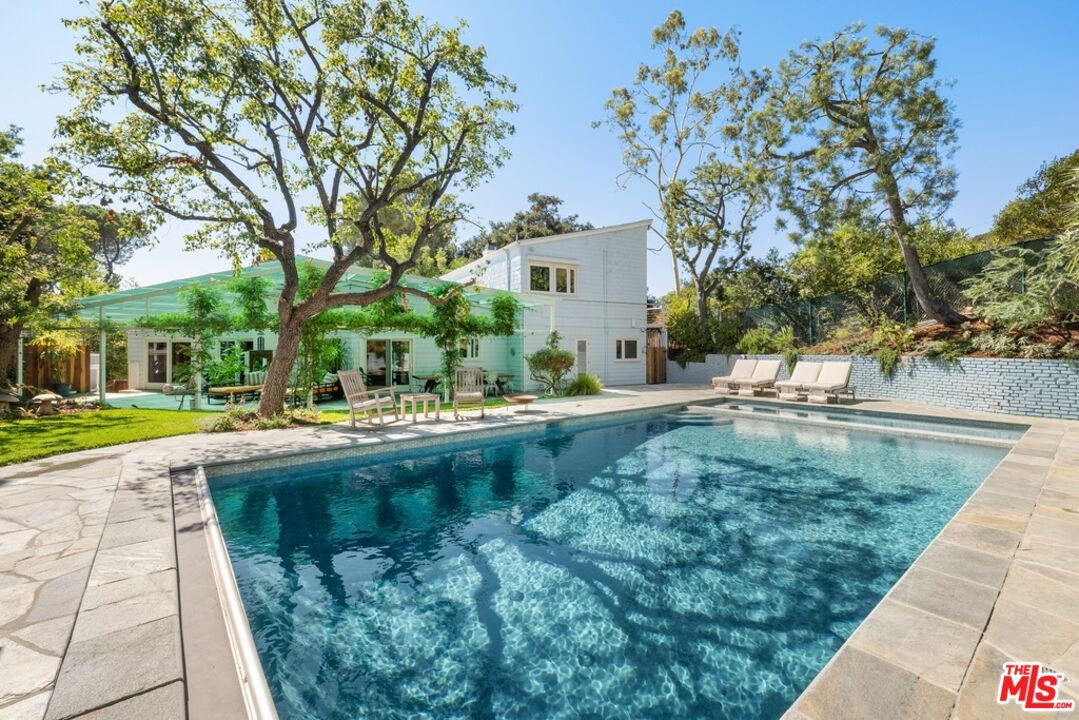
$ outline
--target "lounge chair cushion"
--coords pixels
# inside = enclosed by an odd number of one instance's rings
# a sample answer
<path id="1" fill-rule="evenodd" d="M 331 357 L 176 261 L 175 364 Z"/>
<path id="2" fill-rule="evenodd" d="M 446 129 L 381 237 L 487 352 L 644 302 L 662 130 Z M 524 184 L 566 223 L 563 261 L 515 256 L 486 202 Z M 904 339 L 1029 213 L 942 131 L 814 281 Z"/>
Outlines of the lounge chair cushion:
<path id="1" fill-rule="evenodd" d="M 776 387 L 782 389 L 796 389 L 804 386 L 808 384 L 817 382 L 823 363 L 819 362 L 805 361 L 799 361 L 796 365 L 791 375 L 790 379 L 777 382 Z"/>
<path id="2" fill-rule="evenodd" d="M 780 369 L 781 361 L 777 360 L 762 360 L 757 363 L 752 375 L 749 379 L 741 379 L 732 381 L 732 384 L 736 384 L 740 387 L 768 387 L 774 384 Z"/>
<path id="3" fill-rule="evenodd" d="M 736 361 L 730 374 L 725 376 L 715 377 L 712 381 L 713 385 L 726 384 L 734 381 L 751 378 L 757 365 L 758 361 L 754 359 L 747 359 L 743 358 Z"/>
<path id="4" fill-rule="evenodd" d="M 381 396 L 357 401 L 351 404 L 351 408 L 358 410 L 369 408 L 376 408 L 380 406 L 387 407 L 392 407 L 396 405 L 394 399 L 388 396 Z"/>
<path id="5" fill-rule="evenodd" d="M 830 392 L 847 387 L 852 366 L 851 362 L 842 362 L 830 361 L 824 363 L 819 375 L 817 381 L 804 385 L 807 389 L 819 392 Z"/>

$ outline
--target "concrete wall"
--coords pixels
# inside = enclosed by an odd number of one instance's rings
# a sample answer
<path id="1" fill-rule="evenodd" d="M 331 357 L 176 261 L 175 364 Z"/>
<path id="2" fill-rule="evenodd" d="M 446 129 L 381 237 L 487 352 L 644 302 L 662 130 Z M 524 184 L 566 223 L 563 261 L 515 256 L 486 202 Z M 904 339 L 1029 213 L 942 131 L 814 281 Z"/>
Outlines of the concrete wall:
<path id="1" fill-rule="evenodd" d="M 1055 360 L 961 358 L 955 365 L 921 358 L 905 358 L 891 379 L 882 376 L 877 358 L 870 356 L 804 356 L 808 361 L 836 360 L 853 362 L 851 381 L 859 397 L 906 400 L 940 406 L 1009 414 L 1079 420 L 1079 365 Z M 684 369 L 674 362 L 668 362 L 668 383 L 708 383 L 713 377 L 727 374 L 735 359 L 742 356 L 708 355 L 705 363 L 689 363 Z M 788 378 L 789 370 L 783 366 L 780 379 Z M 745 356 L 761 358 L 779 356 Z"/>

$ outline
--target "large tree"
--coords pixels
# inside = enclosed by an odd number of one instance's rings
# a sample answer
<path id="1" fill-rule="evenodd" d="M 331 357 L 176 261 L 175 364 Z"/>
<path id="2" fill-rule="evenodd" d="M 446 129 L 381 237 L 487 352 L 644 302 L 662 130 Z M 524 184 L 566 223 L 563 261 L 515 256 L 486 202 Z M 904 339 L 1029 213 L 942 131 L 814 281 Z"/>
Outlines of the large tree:
<path id="1" fill-rule="evenodd" d="M 1018 187 L 1018 196 L 1006 205 L 995 217 L 992 232 L 993 239 L 1000 244 L 1009 244 L 1021 241 L 1061 235 L 1068 230 L 1071 222 L 1075 200 L 1079 195 L 1079 188 L 1074 177 L 1079 168 L 1079 149 L 1069 155 L 1057 158 L 1042 165 L 1035 174 Z"/>
<path id="2" fill-rule="evenodd" d="M 803 231 L 823 232 L 843 222 L 860 226 L 883 225 L 899 247 L 917 301 L 927 316 L 951 326 L 967 318 L 932 296 L 913 237 L 913 227 L 940 217 L 954 198 L 956 172 L 947 162 L 954 151 L 958 126 L 951 104 L 943 93 L 945 84 L 936 76 L 935 41 L 904 29 L 879 27 L 870 35 L 857 23 L 827 39 L 807 42 L 790 52 L 771 75 L 768 96 L 752 122 L 772 151 L 786 163 L 784 181 L 780 185 L 780 207 L 793 215 Z"/>
<path id="3" fill-rule="evenodd" d="M 689 33 L 682 13 L 674 10 L 652 34 L 652 47 L 661 57 L 655 65 L 641 64 L 630 87 L 615 88 L 606 104 L 607 118 L 603 121 L 622 142 L 624 170 L 619 182 L 643 181 L 656 193 L 656 205 L 651 209 L 663 226 L 660 232 L 673 255 L 677 292 L 683 270 L 691 276 L 695 287 L 701 334 L 708 334 L 708 301 L 745 257 L 757 222 L 769 207 L 768 163 L 743 125 L 746 107 L 751 105 L 757 84 L 739 68 L 739 38 L 736 32 L 720 33 L 716 28 L 701 28 Z"/>
<path id="4" fill-rule="evenodd" d="M 0 281 L 0 386 L 6 385 L 16 360 L 19 336 L 25 331 L 47 329 L 61 312 L 68 309 L 76 297 L 100 291 L 101 285 L 88 244 L 94 240 L 96 226 L 63 200 L 73 177 L 69 168 L 51 157 L 36 165 L 23 164 L 18 158 L 20 139 L 16 128 L 0 133 Z"/>
<path id="5" fill-rule="evenodd" d="M 119 267 L 130 261 L 136 251 L 151 246 L 154 241 L 154 226 L 144 220 L 141 213 L 118 211 L 109 207 L 110 201 L 106 198 L 99 204 L 82 204 L 77 207 L 77 211 L 93 223 L 96 229 L 93 238 L 89 242 L 89 249 L 92 256 L 99 266 L 105 286 L 110 289 L 120 288 L 122 278 L 119 272 Z"/>
<path id="6" fill-rule="evenodd" d="M 563 216 L 559 210 L 564 201 L 555 196 L 536 193 L 530 193 L 527 198 L 529 205 L 527 209 L 516 212 L 510 220 L 491 222 L 489 228 L 483 230 L 459 246 L 457 256 L 466 260 L 473 260 L 479 258 L 488 246 L 499 248 L 518 240 L 542 237 L 592 229 L 592 223 L 579 221 L 576 214 Z"/>
<path id="7" fill-rule="evenodd" d="M 263 249 L 279 261 L 284 278 L 277 302 L 278 343 L 258 408 L 264 416 L 281 411 L 304 324 L 324 310 L 351 305 L 368 305 L 397 292 L 426 294 L 399 283 L 426 249 L 441 240 L 466 211 L 455 191 L 474 187 L 505 158 L 501 142 L 512 130 L 504 115 L 514 109 L 509 81 L 487 70 L 485 50 L 463 43 L 461 27 L 442 28 L 414 15 L 398 0 L 252 0 L 248 2 L 167 0 L 101 0 L 89 15 L 67 23 L 79 36 L 76 61 L 65 66 L 57 86 L 76 101 L 58 127 L 69 152 L 105 168 L 107 192 L 121 203 L 144 203 L 163 216 L 196 223 L 186 238 L 191 245 L 221 249 L 238 263 Z M 301 297 L 297 260 L 301 237 L 307 247 L 328 248 L 334 260 L 317 288 Z M 363 291 L 341 293 L 335 289 L 353 264 L 374 259 L 387 270 L 384 282 Z"/>

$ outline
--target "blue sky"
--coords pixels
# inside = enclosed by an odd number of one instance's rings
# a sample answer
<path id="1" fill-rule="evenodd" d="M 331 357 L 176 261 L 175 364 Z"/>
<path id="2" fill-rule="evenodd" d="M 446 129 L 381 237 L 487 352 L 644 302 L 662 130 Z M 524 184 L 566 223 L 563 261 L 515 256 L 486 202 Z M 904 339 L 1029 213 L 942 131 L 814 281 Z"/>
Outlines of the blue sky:
<path id="1" fill-rule="evenodd" d="M 1014 195 L 1015 188 L 1044 161 L 1079 148 L 1079 1 L 1028 0 L 1024 2 L 756 2 L 704 1 L 683 3 L 563 1 L 415 0 L 414 9 L 444 23 L 463 18 L 469 23 L 468 40 L 487 47 L 491 68 L 508 75 L 518 86 L 517 132 L 509 144 L 513 157 L 488 184 L 470 197 L 477 223 L 506 218 L 524 205 L 526 194 L 536 191 L 563 197 L 565 210 L 597 225 L 616 224 L 649 216 L 642 203 L 650 199 L 645 187 L 618 190 L 614 179 L 620 170 L 619 149 L 609 131 L 591 129 L 590 122 L 602 117 L 602 104 L 613 87 L 630 82 L 637 64 L 648 57 L 650 31 L 675 7 L 682 9 L 690 26 L 739 27 L 746 66 L 770 65 L 803 40 L 828 34 L 848 23 L 902 25 L 938 39 L 939 73 L 956 83 L 951 93 L 963 125 L 955 162 L 959 172 L 959 194 L 949 214 L 956 223 L 977 233 L 988 229 L 994 213 Z M 38 88 L 56 75 L 60 63 L 73 59 L 73 39 L 59 20 L 80 10 L 74 0 L 23 3 L 17 13 L 9 13 L 5 43 L 0 44 L 0 95 L 4 100 L 0 123 L 23 126 L 26 159 L 39 160 L 49 148 L 55 116 L 66 108 L 64 97 L 44 94 Z M 141 252 L 124 271 L 141 285 L 222 268 L 226 263 L 209 252 L 187 253 L 181 248 L 182 223 L 166 226 L 155 249 Z M 669 290 L 673 283 L 668 254 L 656 252 L 649 257 L 649 289 L 656 294 Z M 754 254 L 764 254 L 772 245 L 789 251 L 787 241 L 767 223 L 754 237 Z"/>

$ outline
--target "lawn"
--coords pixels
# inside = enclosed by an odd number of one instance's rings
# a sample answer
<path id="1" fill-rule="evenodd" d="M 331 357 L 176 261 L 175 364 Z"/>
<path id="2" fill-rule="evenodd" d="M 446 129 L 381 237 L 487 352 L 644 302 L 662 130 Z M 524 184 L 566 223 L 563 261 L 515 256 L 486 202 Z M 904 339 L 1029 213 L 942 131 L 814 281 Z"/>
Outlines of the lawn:
<path id="1" fill-rule="evenodd" d="M 209 412 L 127 409 L 108 409 L 100 411 L 4 422 L 0 422 L 0 465 L 27 461 L 64 453 L 137 441 L 198 432 L 197 423 L 200 418 L 216 415 Z"/>
<path id="2" fill-rule="evenodd" d="M 0 421 L 0 465 L 23 462 L 75 451 L 198 432 L 198 421 L 202 418 L 219 416 L 217 412 L 204 412 L 126 408 L 12 421 Z M 326 411 L 321 414 L 321 422 L 326 424 L 348 420 L 348 411 Z M 506 401 L 500 397 L 487 399 L 486 408 L 505 406 Z M 443 417 L 451 410 L 446 403 L 443 407 Z"/>

